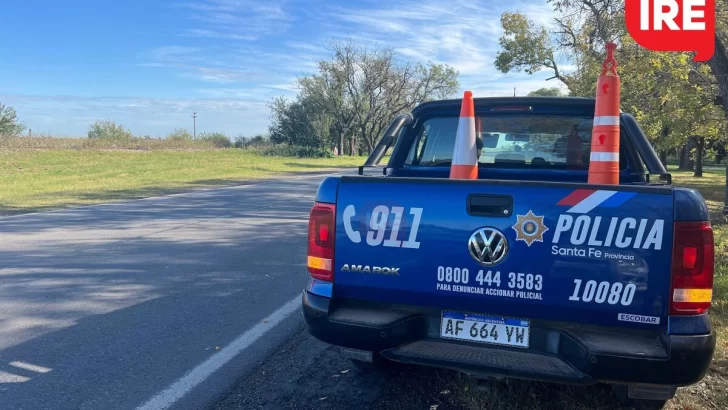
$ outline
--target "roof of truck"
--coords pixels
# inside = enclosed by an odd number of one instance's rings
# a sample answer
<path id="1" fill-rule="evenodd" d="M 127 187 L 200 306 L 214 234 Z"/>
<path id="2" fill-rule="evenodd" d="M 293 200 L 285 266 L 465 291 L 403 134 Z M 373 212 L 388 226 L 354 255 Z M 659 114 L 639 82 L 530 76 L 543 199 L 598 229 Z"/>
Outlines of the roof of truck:
<path id="1" fill-rule="evenodd" d="M 533 96 L 529 97 L 496 97 L 474 98 L 474 106 L 476 111 L 480 111 L 498 106 L 519 106 L 542 107 L 550 107 L 557 106 L 561 108 L 568 108 L 593 112 L 595 104 L 595 98 L 575 97 L 542 97 Z M 462 103 L 462 98 L 454 99 L 431 101 L 420 104 L 412 110 L 412 114 L 416 116 L 424 111 L 428 111 L 434 109 L 449 111 L 454 110 L 459 110 Z"/>

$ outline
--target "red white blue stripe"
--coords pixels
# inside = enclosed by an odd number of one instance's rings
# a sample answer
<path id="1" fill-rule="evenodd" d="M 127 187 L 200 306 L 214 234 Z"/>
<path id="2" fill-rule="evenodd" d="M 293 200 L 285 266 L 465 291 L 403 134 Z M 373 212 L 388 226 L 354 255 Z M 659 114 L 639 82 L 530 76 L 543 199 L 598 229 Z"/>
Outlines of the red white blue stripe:
<path id="1" fill-rule="evenodd" d="M 630 192 L 625 192 L 606 190 L 597 190 L 579 189 L 570 194 L 557 203 L 557 205 L 571 207 L 566 211 L 570 213 L 585 214 L 598 207 L 609 208 L 619 207 L 627 201 L 636 195 L 636 193 Z"/>

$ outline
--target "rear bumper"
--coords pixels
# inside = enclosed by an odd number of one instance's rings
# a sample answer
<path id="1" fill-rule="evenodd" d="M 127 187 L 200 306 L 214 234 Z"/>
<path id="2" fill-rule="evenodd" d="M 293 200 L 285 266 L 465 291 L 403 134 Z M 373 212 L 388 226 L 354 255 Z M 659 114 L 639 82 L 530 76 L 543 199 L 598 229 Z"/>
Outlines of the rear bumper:
<path id="1" fill-rule="evenodd" d="M 530 349 L 519 349 L 439 339 L 439 315 L 411 310 L 375 307 L 349 307 L 332 309 L 331 299 L 304 292 L 302 301 L 304 317 L 310 334 L 326 343 L 349 348 L 379 352 L 388 359 L 409 363 L 448 368 L 479 376 L 501 376 L 546 381 L 582 384 L 592 384 L 600 382 L 623 384 L 645 384 L 671 386 L 684 386 L 696 383 L 704 376 L 711 362 L 715 346 L 715 337 L 713 333 L 697 335 L 672 335 L 663 340 L 589 330 L 564 328 L 556 326 L 532 325 Z"/>

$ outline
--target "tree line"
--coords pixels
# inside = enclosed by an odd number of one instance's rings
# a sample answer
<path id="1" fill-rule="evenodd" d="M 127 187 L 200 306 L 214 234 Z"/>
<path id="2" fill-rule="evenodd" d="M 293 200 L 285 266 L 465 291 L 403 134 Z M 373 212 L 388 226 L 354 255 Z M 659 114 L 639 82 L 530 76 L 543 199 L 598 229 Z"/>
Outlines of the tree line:
<path id="1" fill-rule="evenodd" d="M 202 132 L 194 135 L 184 128 L 176 128 L 163 138 L 174 141 L 205 141 L 218 148 L 228 148 L 232 147 L 241 148 L 259 147 L 266 146 L 271 144 L 269 137 L 264 134 L 249 136 L 240 135 L 233 138 L 221 132 Z M 150 135 L 136 136 L 123 125 L 110 120 L 99 120 L 89 125 L 87 135 L 88 139 L 98 139 L 124 141 L 136 139 L 153 139 Z M 15 110 L 11 107 L 0 104 L 0 136 L 17 137 L 26 131 L 26 127 L 18 119 Z"/>
<path id="2" fill-rule="evenodd" d="M 711 148 L 725 156 L 724 138 L 728 129 L 728 0 L 716 0 L 716 22 L 715 55 L 706 63 L 692 62 L 692 53 L 670 53 L 649 51 L 636 44 L 626 30 L 624 19 L 624 0 L 547 0 L 556 14 L 552 27 L 537 25 L 520 12 L 506 12 L 500 17 L 504 34 L 499 38 L 500 48 L 494 64 L 502 73 L 521 72 L 532 74 L 541 71 L 551 72 L 553 80 L 561 82 L 568 90 L 568 95 L 594 97 L 596 80 L 602 69 L 606 43 L 615 42 L 618 47 L 615 55 L 622 84 L 621 101 L 623 110 L 635 115 L 664 163 L 670 151 L 678 154 L 682 168 L 694 168 L 695 176 L 702 176 L 702 161 L 706 149 Z"/>
<path id="3" fill-rule="evenodd" d="M 403 60 L 392 48 L 374 47 L 346 40 L 329 42 L 328 48 L 331 53 L 330 59 L 318 61 L 317 73 L 297 79 L 298 96 L 291 100 L 281 97 L 270 102 L 271 116 L 269 135 L 272 142 L 315 147 L 335 150 L 339 155 L 346 154 L 351 155 L 369 153 L 373 150 L 382 134 L 394 116 L 409 111 L 422 102 L 454 96 L 459 88 L 458 72 L 447 64 L 421 64 Z"/>
<path id="4" fill-rule="evenodd" d="M 184 128 L 177 128 L 163 138 L 168 140 L 179 141 L 206 141 L 219 148 L 228 148 L 232 147 L 241 148 L 258 147 L 270 145 L 270 141 L 267 135 L 259 134 L 251 137 L 242 135 L 232 138 L 221 132 L 202 132 L 194 135 Z M 122 125 L 109 120 L 104 120 L 95 122 L 89 126 L 88 138 L 95 139 L 107 139 L 126 140 L 136 138 L 131 132 Z M 153 137 L 143 135 L 142 139 L 150 139 Z"/>

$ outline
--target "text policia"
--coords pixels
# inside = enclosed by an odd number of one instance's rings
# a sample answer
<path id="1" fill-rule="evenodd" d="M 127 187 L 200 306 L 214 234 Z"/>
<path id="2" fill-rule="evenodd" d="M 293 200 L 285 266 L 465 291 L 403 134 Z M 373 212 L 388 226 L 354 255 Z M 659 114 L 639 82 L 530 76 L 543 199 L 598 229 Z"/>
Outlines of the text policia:
<path id="1" fill-rule="evenodd" d="M 651 220 L 647 219 L 623 218 L 613 217 L 606 221 L 600 216 L 581 215 L 575 218 L 571 215 L 561 214 L 558 219 L 552 242 L 551 254 L 555 255 L 613 259 L 634 259 L 633 255 L 614 252 L 621 249 L 661 250 L 662 246 L 664 230 L 664 220 L 660 219 Z M 563 247 L 558 244 L 568 242 L 572 247 Z M 588 249 L 580 248 L 581 245 L 588 245 Z"/>

